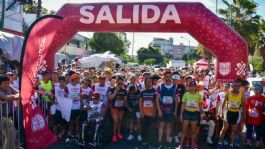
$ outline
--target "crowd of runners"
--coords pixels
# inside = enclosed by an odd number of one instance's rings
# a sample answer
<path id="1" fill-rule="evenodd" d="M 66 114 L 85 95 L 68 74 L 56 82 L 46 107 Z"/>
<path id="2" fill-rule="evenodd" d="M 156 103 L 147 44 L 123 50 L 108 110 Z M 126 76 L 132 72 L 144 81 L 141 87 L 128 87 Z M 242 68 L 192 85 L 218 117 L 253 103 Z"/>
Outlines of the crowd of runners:
<path id="1" fill-rule="evenodd" d="M 47 119 L 51 128 L 58 137 L 63 139 L 65 135 L 67 140 L 81 140 L 82 129 L 81 125 L 90 115 L 86 107 L 96 107 L 97 114 L 112 119 L 112 142 L 115 143 L 120 140 L 137 141 L 144 145 L 154 148 L 165 148 L 178 145 L 180 149 L 186 146 L 193 148 L 198 148 L 198 136 L 200 136 L 200 141 L 210 144 L 217 144 L 218 149 L 227 144 L 232 149 L 240 146 L 241 132 L 245 126 L 246 130 L 244 144 L 248 147 L 254 146 L 261 147 L 265 140 L 265 121 L 264 117 L 265 105 L 264 89 L 265 87 L 265 78 L 251 89 L 248 81 L 238 79 L 231 82 L 222 83 L 215 80 L 213 70 L 198 68 L 187 70 L 181 70 L 176 68 L 168 69 L 166 68 L 155 71 L 150 67 L 133 68 L 82 68 L 77 60 L 73 64 L 66 66 L 62 66 L 53 72 L 44 71 L 38 78 L 40 83 L 36 87 L 36 99 L 43 99 L 47 104 L 46 108 Z M 70 118 L 69 121 L 65 121 L 62 111 L 62 106 L 58 105 L 64 100 L 58 102 L 58 98 L 72 101 Z M 10 78 L 2 76 L 0 82 L 2 87 Z M 250 90 L 254 90 L 254 95 L 250 97 Z M 255 141 L 253 144 L 253 137 L 255 133 Z M 51 112 L 53 107 L 57 111 Z M 204 134 L 206 139 L 202 139 Z"/>

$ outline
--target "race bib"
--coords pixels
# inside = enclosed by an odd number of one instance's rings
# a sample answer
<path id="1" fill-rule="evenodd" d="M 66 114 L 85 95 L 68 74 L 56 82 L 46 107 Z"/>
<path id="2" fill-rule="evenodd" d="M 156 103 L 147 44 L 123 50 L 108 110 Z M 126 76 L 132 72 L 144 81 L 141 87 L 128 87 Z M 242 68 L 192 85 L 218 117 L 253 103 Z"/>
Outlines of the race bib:
<path id="1" fill-rule="evenodd" d="M 239 109 L 240 105 L 239 106 L 238 102 L 229 102 L 228 107 L 228 108 L 233 109 Z"/>
<path id="2" fill-rule="evenodd" d="M 199 107 L 198 108 L 198 103 L 194 100 L 191 100 L 187 101 L 187 106 L 190 108 L 194 109 L 198 109 Z"/>
<path id="3" fill-rule="evenodd" d="M 154 107 L 153 102 L 151 101 L 144 101 L 144 107 L 146 108 L 150 108 Z"/>
<path id="4" fill-rule="evenodd" d="M 163 96 L 163 100 L 162 98 L 163 104 L 169 105 L 167 104 L 172 104 L 173 102 L 173 97 L 169 96 Z"/>
<path id="5" fill-rule="evenodd" d="M 254 109 L 249 109 L 248 112 L 249 116 L 252 117 L 256 118 L 259 117 L 259 114 L 257 110 L 255 109 L 257 108 L 252 108 Z"/>
<path id="6" fill-rule="evenodd" d="M 115 107 L 123 107 L 123 100 L 115 100 Z"/>

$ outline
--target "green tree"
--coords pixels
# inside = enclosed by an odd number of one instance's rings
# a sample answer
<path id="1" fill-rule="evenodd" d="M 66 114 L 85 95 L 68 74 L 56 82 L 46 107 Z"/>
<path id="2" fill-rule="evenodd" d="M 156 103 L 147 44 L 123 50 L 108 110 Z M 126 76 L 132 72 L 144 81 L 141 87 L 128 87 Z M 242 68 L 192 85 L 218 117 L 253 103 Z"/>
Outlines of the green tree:
<path id="1" fill-rule="evenodd" d="M 213 58 L 213 54 L 207 49 L 203 46 L 204 45 L 199 44 L 197 50 L 198 48 L 198 53 L 200 56 L 201 57 L 205 59 L 210 60 Z"/>
<path id="2" fill-rule="evenodd" d="M 149 65 L 154 65 L 156 63 L 156 59 L 146 59 L 145 61 L 144 59 L 144 64 Z"/>
<path id="3" fill-rule="evenodd" d="M 35 2 L 35 1 L 31 4 L 27 4 L 23 5 L 23 12 L 27 14 L 27 13 L 32 14 L 36 14 L 40 13 L 38 11 L 40 7 L 41 7 L 41 14 L 39 15 L 44 15 L 55 14 L 55 11 L 52 10 L 50 11 L 47 9 L 43 7 L 40 6 L 42 5 L 37 3 L 39 2 Z"/>
<path id="4" fill-rule="evenodd" d="M 252 0 L 233 0 L 232 4 L 231 4 L 226 0 L 222 0 L 223 2 L 227 7 L 228 8 L 223 9 L 219 9 L 219 13 L 221 14 L 224 21 L 229 24 L 246 40 L 248 44 L 249 54 L 252 55 L 255 53 L 255 46 L 256 48 L 255 42 L 256 38 L 259 28 L 259 22 L 261 17 L 260 16 L 256 14 L 256 9 L 257 11 L 258 4 L 256 3 Z"/>
<path id="5" fill-rule="evenodd" d="M 137 57 L 139 61 L 139 63 L 143 63 L 145 60 L 150 59 L 154 59 L 156 60 L 156 64 L 164 62 L 163 61 L 163 55 L 160 49 L 159 48 L 155 48 L 155 47 L 150 46 L 147 48 L 143 48 L 143 47 L 138 50 L 137 53 Z"/>
<path id="6" fill-rule="evenodd" d="M 93 50 L 94 48 L 97 54 L 98 53 L 102 53 L 108 51 L 110 51 L 118 55 L 120 55 L 127 52 L 127 50 L 124 41 L 117 33 L 109 32 L 97 32 L 95 33 L 94 33 L 92 38 L 90 39 L 89 44 Z"/>
<path id="7" fill-rule="evenodd" d="M 191 63 L 200 59 L 202 57 L 200 57 L 198 49 L 193 49 L 195 50 L 189 50 L 186 54 L 185 52 L 182 56 L 182 60 L 186 61 L 186 63 Z"/>
<path id="8" fill-rule="evenodd" d="M 256 49 L 258 53 L 259 53 L 263 60 L 263 70 L 265 70 L 265 20 L 262 20 L 259 27 L 260 27 L 260 30 L 258 34 L 258 40 L 256 42 Z"/>

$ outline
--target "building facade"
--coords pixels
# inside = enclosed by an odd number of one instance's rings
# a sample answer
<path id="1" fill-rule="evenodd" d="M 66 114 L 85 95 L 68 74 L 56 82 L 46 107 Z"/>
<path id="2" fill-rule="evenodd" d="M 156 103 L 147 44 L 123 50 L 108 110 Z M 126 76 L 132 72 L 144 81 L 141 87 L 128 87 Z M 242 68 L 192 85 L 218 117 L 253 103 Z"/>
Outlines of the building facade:
<path id="1" fill-rule="evenodd" d="M 88 44 L 88 42 L 90 39 L 86 37 L 79 34 L 76 34 L 73 38 L 66 43 L 58 52 L 60 53 L 64 53 L 65 54 L 80 57 L 78 58 L 84 57 L 90 55 L 94 53 L 92 49 Z"/>
<path id="2" fill-rule="evenodd" d="M 171 37 L 170 36 L 169 40 L 161 38 L 154 38 L 152 42 L 149 44 L 154 47 L 160 48 L 163 53 L 166 54 L 167 54 L 167 53 L 172 55 L 173 51 L 173 38 Z"/>
<path id="3" fill-rule="evenodd" d="M 23 36 L 23 10 L 22 5 L 18 3 L 18 2 L 14 5 L 7 11 L 5 11 L 6 8 L 11 5 L 14 1 L 15 0 L 5 0 L 5 7 L 4 9 L 2 1 L 0 2 L 1 4 L 1 15 L 4 14 L 4 17 L 1 23 L 3 23 L 3 31 L 6 32 L 17 35 L 22 36 Z"/>
<path id="4" fill-rule="evenodd" d="M 174 45 L 173 48 L 173 58 L 177 60 L 181 60 L 182 56 L 187 52 L 190 50 L 196 49 L 196 48 L 195 46 L 191 46 L 185 45 L 182 43 L 178 44 L 180 45 Z"/>

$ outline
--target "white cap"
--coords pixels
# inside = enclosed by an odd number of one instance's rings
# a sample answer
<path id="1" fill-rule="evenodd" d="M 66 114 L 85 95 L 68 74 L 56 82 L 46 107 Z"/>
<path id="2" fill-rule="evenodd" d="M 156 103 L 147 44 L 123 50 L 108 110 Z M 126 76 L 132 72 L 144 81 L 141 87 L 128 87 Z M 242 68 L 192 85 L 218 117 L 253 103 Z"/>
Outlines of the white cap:
<path id="1" fill-rule="evenodd" d="M 180 76 L 176 74 L 175 74 L 171 77 L 175 80 L 179 80 L 180 78 Z"/>

